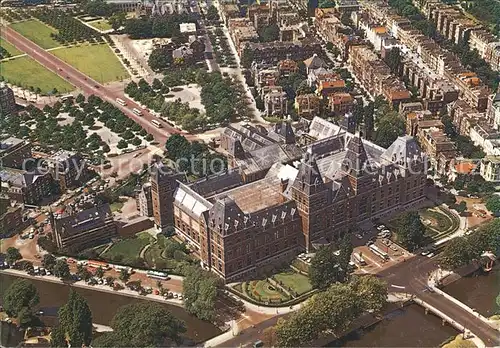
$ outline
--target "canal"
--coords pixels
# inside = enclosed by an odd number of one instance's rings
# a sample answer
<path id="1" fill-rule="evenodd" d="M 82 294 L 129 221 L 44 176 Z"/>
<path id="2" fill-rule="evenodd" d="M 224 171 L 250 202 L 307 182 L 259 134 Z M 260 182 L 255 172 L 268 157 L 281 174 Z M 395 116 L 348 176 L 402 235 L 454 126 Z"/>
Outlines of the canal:
<path id="1" fill-rule="evenodd" d="M 455 336 L 459 333 L 455 329 L 447 325 L 442 325 L 441 319 L 432 314 L 425 314 L 425 310 L 418 305 L 412 304 L 401 309 L 397 309 L 386 316 L 383 320 L 367 329 L 360 331 L 353 332 L 346 336 L 327 345 L 329 347 L 437 347 L 451 336 Z"/>
<path id="2" fill-rule="evenodd" d="M 136 302 L 142 302 L 147 301 L 126 296 L 76 287 L 34 279 L 29 279 L 37 287 L 40 297 L 40 302 L 39 307 L 52 313 L 56 313 L 58 308 L 66 303 L 70 289 L 73 289 L 84 297 L 87 301 L 92 312 L 93 320 L 96 324 L 108 325 L 119 307 Z M 169 310 L 174 316 L 185 322 L 187 330 L 184 336 L 189 340 L 198 343 L 213 337 L 221 333 L 219 329 L 211 323 L 203 321 L 189 314 L 182 308 L 177 306 L 155 302 L 158 306 L 162 306 Z M 0 274 L 0 299 L 5 291 L 15 279 L 21 279 L 12 275 Z"/>
<path id="3" fill-rule="evenodd" d="M 500 311 L 496 304 L 496 298 L 500 292 L 500 267 L 497 266 L 489 272 L 485 272 L 481 270 L 476 272 L 469 276 L 464 277 L 446 286 L 443 290 L 460 301 L 479 312 L 486 317 L 489 317 L 495 314 L 500 314 Z"/>

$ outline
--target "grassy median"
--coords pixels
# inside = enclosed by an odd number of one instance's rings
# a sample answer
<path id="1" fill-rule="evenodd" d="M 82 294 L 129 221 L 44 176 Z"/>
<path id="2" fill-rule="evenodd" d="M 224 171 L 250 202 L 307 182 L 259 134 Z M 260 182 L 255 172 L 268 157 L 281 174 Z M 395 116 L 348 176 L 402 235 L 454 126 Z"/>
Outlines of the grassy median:
<path id="1" fill-rule="evenodd" d="M 125 79 L 129 77 L 129 75 L 123 66 L 107 44 L 81 44 L 81 45 L 65 48 L 55 50 L 50 52 L 60 58 L 80 71 L 101 83 L 105 83 Z"/>
<path id="2" fill-rule="evenodd" d="M 45 49 L 61 46 L 61 44 L 51 37 L 51 34 L 57 33 L 57 30 L 48 26 L 41 22 L 35 19 L 14 23 L 10 25 L 11 28 L 28 39 Z"/>

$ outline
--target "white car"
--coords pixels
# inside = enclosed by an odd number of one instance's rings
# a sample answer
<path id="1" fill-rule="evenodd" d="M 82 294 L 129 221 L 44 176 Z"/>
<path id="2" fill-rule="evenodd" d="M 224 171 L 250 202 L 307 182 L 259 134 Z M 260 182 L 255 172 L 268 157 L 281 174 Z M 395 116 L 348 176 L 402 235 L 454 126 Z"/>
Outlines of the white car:
<path id="1" fill-rule="evenodd" d="M 435 254 L 432 252 L 431 252 L 428 254 L 427 255 L 428 258 L 432 258 Z"/>
<path id="2" fill-rule="evenodd" d="M 427 256 L 429 253 L 429 251 L 427 250 L 425 250 L 421 252 L 422 257 L 423 256 Z"/>

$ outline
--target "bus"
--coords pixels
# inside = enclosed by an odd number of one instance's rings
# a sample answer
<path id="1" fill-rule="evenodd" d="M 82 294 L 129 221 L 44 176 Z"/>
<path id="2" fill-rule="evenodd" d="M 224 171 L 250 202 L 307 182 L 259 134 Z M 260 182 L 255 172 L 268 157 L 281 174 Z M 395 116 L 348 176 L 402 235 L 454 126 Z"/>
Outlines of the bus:
<path id="1" fill-rule="evenodd" d="M 157 271 L 148 271 L 147 274 L 148 277 L 150 278 L 164 280 L 168 280 L 169 278 L 167 274 L 163 272 Z"/>
<path id="2" fill-rule="evenodd" d="M 60 100 L 64 102 L 65 101 L 71 99 L 75 98 L 74 97 L 74 96 L 70 94 L 65 94 L 67 95 L 62 95 L 60 98 Z"/>
<path id="3" fill-rule="evenodd" d="M 362 256 L 361 253 L 353 253 L 352 256 L 352 260 L 353 258 L 354 262 L 361 266 L 365 266 L 366 264 L 366 262 Z"/>
<path id="4" fill-rule="evenodd" d="M 142 116 L 143 115 L 141 110 L 137 109 L 138 108 L 133 108 L 132 111 L 135 115 L 140 116 Z"/>
<path id="5" fill-rule="evenodd" d="M 88 266 L 95 268 L 99 268 L 100 266 L 103 270 L 107 270 L 110 268 L 108 263 L 100 261 L 90 260 L 88 262 Z"/>
<path id="6" fill-rule="evenodd" d="M 116 98 L 116 102 L 121 105 L 124 106 L 126 106 L 126 102 L 123 100 L 119 98 Z"/>
<path id="7" fill-rule="evenodd" d="M 387 253 L 383 251 L 374 244 L 371 244 L 369 247 L 372 252 L 381 258 L 388 261 L 389 257 Z"/>
<path id="8" fill-rule="evenodd" d="M 151 123 L 158 128 L 162 128 L 162 124 L 157 120 L 151 120 Z"/>
<path id="9" fill-rule="evenodd" d="M 125 270 L 130 274 L 132 274 L 133 269 L 131 267 L 120 265 L 113 265 L 113 268 L 117 271 Z"/>

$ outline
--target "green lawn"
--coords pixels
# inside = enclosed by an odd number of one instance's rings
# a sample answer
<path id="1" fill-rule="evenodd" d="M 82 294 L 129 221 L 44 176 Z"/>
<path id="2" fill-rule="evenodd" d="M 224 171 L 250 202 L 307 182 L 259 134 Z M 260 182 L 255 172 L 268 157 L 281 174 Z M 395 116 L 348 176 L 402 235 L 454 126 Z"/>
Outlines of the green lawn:
<path id="1" fill-rule="evenodd" d="M 15 85 L 26 87 L 32 86 L 41 88 L 43 94 L 47 94 L 55 88 L 61 93 L 66 93 L 75 90 L 73 86 L 32 59 L 28 57 L 20 57 L 18 58 L 0 63 L 0 73 L 6 81 Z"/>
<path id="2" fill-rule="evenodd" d="M 14 56 L 23 54 L 24 53 L 19 50 L 13 45 L 8 42 L 2 38 L 0 38 L 0 46 L 6 50 L 11 56 Z"/>
<path id="3" fill-rule="evenodd" d="M 58 32 L 54 29 L 35 19 L 25 21 L 11 24 L 10 26 L 16 31 L 30 40 L 42 47 L 46 49 L 61 46 L 61 44 L 52 38 L 50 34 Z"/>
<path id="4" fill-rule="evenodd" d="M 285 300 L 288 298 L 275 289 L 275 287 L 265 280 L 258 280 L 256 281 L 252 281 L 248 283 L 248 288 L 249 295 L 258 300 L 263 302 L 270 301 Z"/>
<path id="5" fill-rule="evenodd" d="M 149 244 L 150 235 L 147 233 L 140 233 L 134 238 L 125 239 L 118 242 L 110 248 L 107 252 L 102 255 L 105 258 L 112 258 L 118 255 L 122 255 L 124 259 L 125 258 L 131 259 L 139 257 L 140 252 L 145 245 Z"/>
<path id="6" fill-rule="evenodd" d="M 118 201 L 119 202 L 115 202 L 110 205 L 110 208 L 112 212 L 114 212 L 118 211 L 122 209 L 124 205 L 124 202 Z"/>
<path id="7" fill-rule="evenodd" d="M 300 295 L 309 291 L 313 289 L 308 278 L 301 274 L 291 271 L 287 272 L 284 272 L 274 275 L 275 280 L 282 283 L 285 288 L 289 288 L 295 291 L 299 295 Z"/>
<path id="8" fill-rule="evenodd" d="M 87 24 L 97 29 L 97 30 L 104 31 L 111 30 L 112 28 L 111 24 L 106 20 L 97 20 L 95 21 L 87 22 Z"/>
<path id="9" fill-rule="evenodd" d="M 118 59 L 107 44 L 92 45 L 88 44 L 82 44 L 82 45 L 55 50 L 50 53 L 52 53 L 66 62 L 72 65 L 85 74 L 102 83 L 110 82 L 128 78 L 129 76 L 127 72 Z"/>

